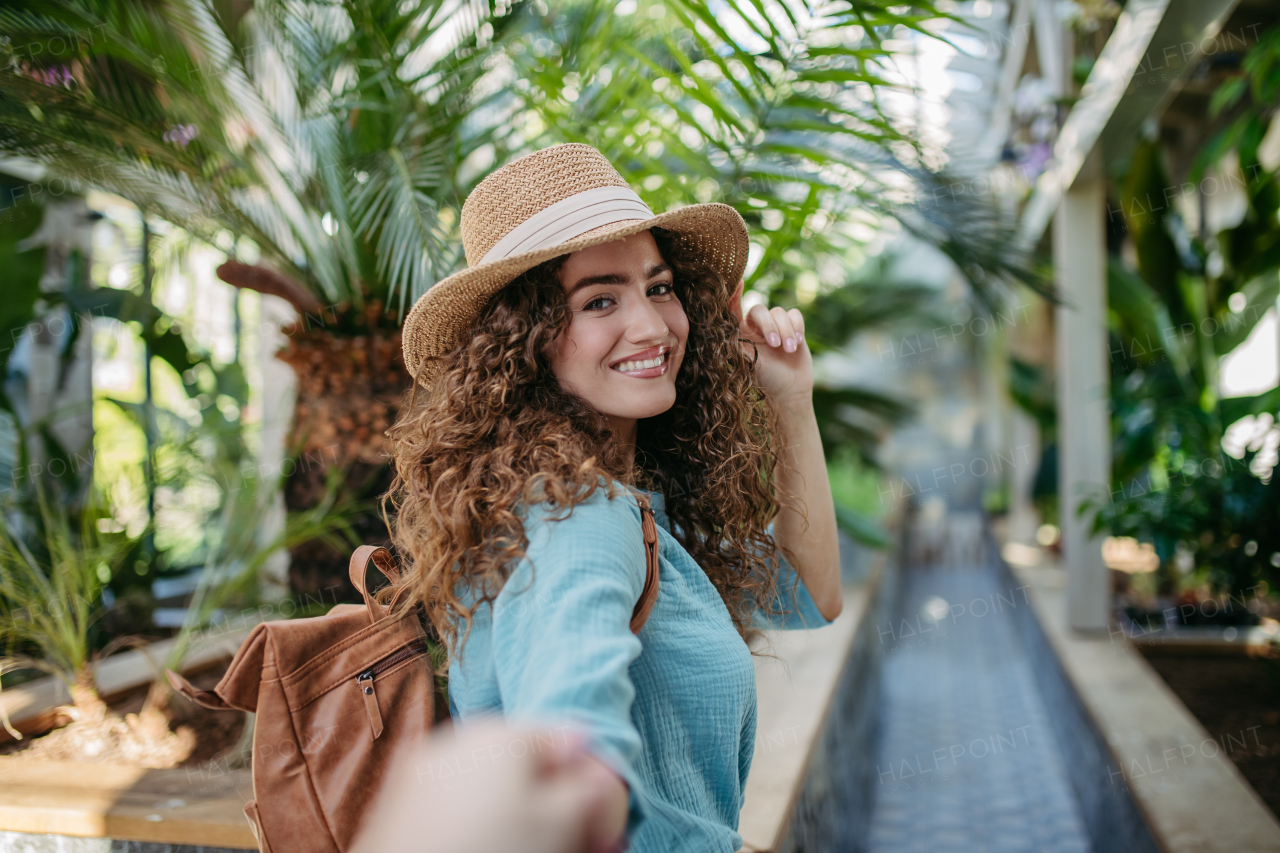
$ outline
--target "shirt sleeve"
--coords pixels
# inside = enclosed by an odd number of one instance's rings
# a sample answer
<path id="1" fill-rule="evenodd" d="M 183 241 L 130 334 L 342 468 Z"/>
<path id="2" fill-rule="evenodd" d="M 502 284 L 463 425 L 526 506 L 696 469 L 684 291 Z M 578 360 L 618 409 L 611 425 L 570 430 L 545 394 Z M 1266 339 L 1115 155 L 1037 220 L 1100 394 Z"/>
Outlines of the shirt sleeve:
<path id="1" fill-rule="evenodd" d="M 518 562 L 493 604 L 492 653 L 505 719 L 525 725 L 548 726 L 575 724 L 587 734 L 589 751 L 619 774 L 629 787 L 628 837 L 646 815 L 645 793 L 635 768 L 641 752 L 641 737 L 630 716 L 635 693 L 628 667 L 641 653 L 641 642 L 629 629 L 630 617 L 644 586 L 645 566 L 639 511 L 625 496 L 608 499 L 603 487 L 563 519 L 549 518 L 545 505 L 534 506 L 523 520 L 529 541 L 525 558 Z"/>
<path id="2" fill-rule="evenodd" d="M 753 626 L 762 630 L 776 629 L 789 630 L 819 628 L 832 624 L 833 620 L 826 619 L 818 608 L 807 588 L 780 550 L 777 554 L 778 570 L 774 596 L 770 602 L 773 613 L 766 613 L 763 608 L 758 608 L 753 615 Z M 768 530 L 772 534 L 774 527 L 770 524 Z"/>

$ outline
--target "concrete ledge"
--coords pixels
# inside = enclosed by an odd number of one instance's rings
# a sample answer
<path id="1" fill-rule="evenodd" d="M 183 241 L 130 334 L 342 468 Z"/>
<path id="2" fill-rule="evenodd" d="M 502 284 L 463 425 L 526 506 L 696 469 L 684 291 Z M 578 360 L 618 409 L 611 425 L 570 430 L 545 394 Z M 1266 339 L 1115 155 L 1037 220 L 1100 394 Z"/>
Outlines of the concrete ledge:
<path id="1" fill-rule="evenodd" d="M 18 846 L 21 840 L 36 844 L 37 838 L 73 837 L 254 850 L 258 848 L 243 812 L 244 803 L 253 798 L 252 783 L 248 770 L 228 770 L 215 763 L 186 769 L 150 770 L 109 765 L 24 760 L 0 757 L 0 832 L 6 837 L 0 850 L 55 850 L 63 847 Z"/>
<path id="2" fill-rule="evenodd" d="M 877 780 L 873 759 L 879 734 L 882 681 L 881 670 L 886 648 L 877 630 L 896 609 L 902 575 L 894 557 L 880 554 L 866 589 L 863 610 L 820 733 L 810 748 L 809 762 L 784 835 L 775 849 L 777 853 L 819 850 L 864 850 L 869 836 Z"/>
<path id="3" fill-rule="evenodd" d="M 238 849 L 200 845 L 196 846 L 151 842 L 142 842 L 100 838 L 75 838 L 67 836 L 19 833 L 0 831 L 0 850 L 4 853 L 241 853 Z"/>
<path id="4" fill-rule="evenodd" d="M 1098 635 L 1082 635 L 1066 626 L 1065 577 L 1060 568 L 1023 568 L 1014 571 L 1019 582 L 1026 585 L 1034 615 L 1069 687 L 1099 741 L 1104 766 L 1093 768 L 1088 761 L 1078 761 L 1072 776 L 1097 851 L 1155 849 L 1172 853 L 1227 853 L 1280 851 L 1280 825 L 1215 741 L 1119 631 Z M 1125 837 L 1132 829 L 1124 818 L 1126 803 L 1132 803 L 1151 838 Z M 1074 754 L 1081 757 L 1088 744 L 1062 743 L 1069 764 Z M 1047 690 L 1047 700 L 1070 701 L 1070 697 L 1052 697 Z M 1059 703 L 1058 713 L 1070 712 Z"/>
<path id="5" fill-rule="evenodd" d="M 1164 655 L 1200 655 L 1228 657 L 1270 656 L 1273 652 L 1271 643 L 1275 635 L 1260 627 L 1250 626 L 1237 629 L 1219 627 L 1201 628 L 1180 627 L 1176 629 L 1151 630 L 1140 633 L 1126 631 L 1127 636 L 1133 646 L 1141 650 L 1145 656 Z"/>
<path id="6" fill-rule="evenodd" d="M 858 831 L 845 826 L 858 820 L 850 811 L 850 803 L 863 802 L 869 808 L 869 795 L 860 797 L 858 780 L 845 778 L 851 770 L 855 776 L 864 768 L 851 767 L 850 755 L 867 752 L 845 741 L 870 741 L 874 721 L 871 717 L 873 706 L 861 692 L 864 685 L 874 680 L 871 665 L 857 665 L 870 646 L 865 636 L 888 586 L 884 580 L 890 569 L 884 554 L 877 554 L 867 582 L 845 588 L 842 615 L 831 625 L 816 631 L 770 632 L 771 648 L 778 659 L 757 658 L 758 725 L 756 746 L 739 825 L 745 851 L 788 851 L 800 847 L 812 849 L 801 841 L 814 832 L 827 836 L 856 837 Z"/>

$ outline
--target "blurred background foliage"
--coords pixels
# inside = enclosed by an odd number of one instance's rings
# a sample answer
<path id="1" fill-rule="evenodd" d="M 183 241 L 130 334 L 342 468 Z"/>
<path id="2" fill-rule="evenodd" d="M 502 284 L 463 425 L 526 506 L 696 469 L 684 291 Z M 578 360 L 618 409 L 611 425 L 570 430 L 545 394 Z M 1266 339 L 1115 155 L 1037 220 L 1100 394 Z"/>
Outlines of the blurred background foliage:
<path id="1" fill-rule="evenodd" d="M 1261 164 L 1258 151 L 1277 106 L 1280 89 L 1280 31 L 1272 30 L 1245 54 L 1240 71 L 1215 91 L 1210 112 L 1218 125 L 1196 155 L 1189 179 L 1198 182 L 1211 167 L 1222 181 L 1240 189 L 1245 210 L 1237 225 L 1206 234 L 1171 209 L 1154 214 L 1143 201 L 1165 197 L 1171 183 L 1166 153 L 1155 139 L 1141 144 L 1115 182 L 1108 287 L 1112 376 L 1112 493 L 1109 500 L 1088 502 L 1100 529 L 1152 543 L 1160 561 L 1157 589 L 1165 597 L 1176 593 L 1180 584 L 1206 582 L 1214 592 L 1280 584 L 1280 487 L 1265 445 L 1280 413 L 1280 389 L 1237 398 L 1220 395 L 1220 361 L 1249 337 L 1280 294 L 1280 173 Z M 1052 420 L 1052 407 L 1032 404 L 1031 409 Z M 1025 385 L 1027 403 L 1037 400 L 1034 381 Z"/>

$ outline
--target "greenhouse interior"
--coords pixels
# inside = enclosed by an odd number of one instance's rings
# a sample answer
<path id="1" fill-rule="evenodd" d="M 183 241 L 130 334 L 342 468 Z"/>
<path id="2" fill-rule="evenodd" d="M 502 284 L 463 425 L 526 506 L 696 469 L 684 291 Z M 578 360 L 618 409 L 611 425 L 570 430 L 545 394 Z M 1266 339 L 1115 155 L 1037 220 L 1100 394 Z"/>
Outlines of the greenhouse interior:
<path id="1" fill-rule="evenodd" d="M 0 19 L 0 853 L 236 851 L 820 851 L 1261 853 L 1280 850 L 1280 170 L 1280 1 L 1235 0 L 9 0 Z"/>

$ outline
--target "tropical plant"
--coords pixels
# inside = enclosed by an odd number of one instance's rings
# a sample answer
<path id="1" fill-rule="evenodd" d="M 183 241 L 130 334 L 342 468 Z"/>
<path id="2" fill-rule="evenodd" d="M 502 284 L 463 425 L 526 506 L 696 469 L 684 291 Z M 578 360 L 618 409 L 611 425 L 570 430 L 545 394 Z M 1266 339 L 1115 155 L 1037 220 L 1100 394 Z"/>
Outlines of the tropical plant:
<path id="1" fill-rule="evenodd" d="M 879 93 L 895 87 L 885 73 L 902 31 L 932 37 L 927 23 L 946 16 L 931 2 L 905 7 L 881 0 L 836 4 L 731 2 L 714 11 L 700 3 L 613 4 L 590 0 L 538 3 L 451 4 L 438 0 L 408 6 L 394 0 L 260 4 L 225 10 L 194 0 L 164 4 L 76 0 L 59 4 L 11 3 L 0 19 L 12 58 L 0 97 L 0 151 L 27 156 L 126 198 L 212 244 L 248 238 L 262 255 L 257 270 L 234 264 L 220 273 L 235 285 L 276 292 L 314 311 L 319 300 L 405 304 L 458 265 L 457 207 L 483 164 L 553 141 L 583 140 L 599 146 L 659 207 L 713 198 L 737 205 L 762 239 L 758 276 L 794 277 L 811 266 L 784 256 L 790 247 L 824 248 L 841 239 L 836 223 L 850 215 L 940 212 L 934 237 L 981 289 L 990 276 L 1020 275 L 1024 268 L 953 240 L 975 221 L 950 215 L 930 193 L 928 205 L 892 206 L 885 175 L 912 166 L 911 178 L 922 178 L 914 143 L 883 110 Z M 23 49 L 55 40 L 73 48 L 65 54 Z M 927 232 L 927 219 L 906 218 Z"/>
<path id="2" fill-rule="evenodd" d="M 25 516 L 14 514 L 0 516 L 0 638 L 4 645 L 0 674 L 19 669 L 38 669 L 62 680 L 82 718 L 99 720 L 107 711 L 98 694 L 91 669 L 94 653 L 90 638 L 91 629 L 102 614 L 101 592 L 137 543 L 117 526 L 100 497 L 96 496 L 73 518 L 65 507 L 40 495 L 38 502 L 39 512 L 32 526 Z M 11 735 L 20 737 L 5 717 L 2 722 Z"/>
<path id="3" fill-rule="evenodd" d="M 10 200 L 0 220 L 0 268 L 6 269 L 6 298 L 0 302 L 0 366 L 0 481 L 3 485 L 3 499 L 0 504 L 12 504 L 21 472 L 27 468 L 28 450 L 23 428 L 11 399 L 5 388 L 9 362 L 23 329 L 36 317 L 40 292 L 39 283 L 44 264 L 44 248 L 26 248 L 22 243 L 41 223 L 41 210 L 37 205 L 14 191 L 24 184 L 13 178 L 0 174 L 0 196 Z"/>
<path id="4" fill-rule="evenodd" d="M 326 456 L 350 472 L 349 490 L 358 495 L 386 486 L 383 439 L 408 380 L 400 359 L 396 307 L 459 264 L 455 232 L 458 205 L 469 188 L 459 170 L 473 150 L 505 129 L 500 122 L 485 122 L 478 84 L 509 15 L 479 16 L 475 4 L 381 1 L 236 5 L 184 0 L 164 4 L 76 0 L 60 4 L 18 3 L 0 11 L 0 24 L 10 47 L 10 66 L 0 83 L 0 153 L 25 153 L 54 170 L 128 198 L 146 212 L 230 253 L 217 274 L 232 285 L 286 298 L 302 315 L 283 355 L 300 375 L 294 437 L 308 457 Z M 324 470 L 312 465 L 291 478 L 285 495 L 291 509 L 309 508 L 324 494 Z M 315 568 L 320 586 L 343 577 L 344 556 L 311 549 L 297 560 Z M 72 48 L 43 62 L 23 58 L 23 47 L 55 40 Z M 362 538 L 383 539 L 374 514 L 356 524 Z"/>
<path id="5" fill-rule="evenodd" d="M 1243 459 L 1227 454 L 1223 441 L 1229 427 L 1247 417 L 1280 415 L 1280 389 L 1246 397 L 1222 398 L 1219 392 L 1219 360 L 1243 343 L 1280 294 L 1280 175 L 1260 163 L 1259 148 L 1280 87 L 1280 30 L 1271 30 L 1245 56 L 1242 74 L 1222 85 L 1213 98 L 1214 113 L 1234 106 L 1236 110 L 1200 153 L 1198 169 L 1214 163 L 1241 188 L 1246 210 L 1240 222 L 1203 241 L 1189 234 L 1174 211 L 1149 212 L 1143 200 L 1163 197 L 1169 183 L 1157 142 L 1139 145 L 1118 188 L 1119 206 L 1138 261 L 1136 273 L 1114 258 L 1109 266 L 1108 287 L 1112 321 L 1113 499 L 1095 503 L 1098 527 L 1153 542 L 1161 563 L 1161 592 L 1172 593 L 1177 579 L 1172 560 L 1179 546 L 1190 553 L 1201 576 L 1217 589 L 1242 590 L 1264 581 L 1275 585 L 1280 573 L 1280 483 L 1258 455 L 1259 446 L 1243 449 Z"/>
<path id="6" fill-rule="evenodd" d="M 24 505 L 34 513 L 36 479 L 50 500 L 78 504 L 87 494 L 91 469 L 87 444 L 90 436 L 84 425 L 89 396 L 86 323 L 67 303 L 85 291 L 88 276 L 87 231 L 94 218 L 81 198 L 64 196 L 48 204 L 38 199 L 42 191 L 9 175 L 0 175 L 0 196 L 8 201 L 0 217 L 0 259 L 6 271 L 6 301 L 0 309 L 3 337 L 0 349 L 0 471 L 4 486 L 0 504 Z M 39 370 L 49 355 L 57 359 L 57 370 Z M 12 358 L 22 350 L 23 358 Z"/>
<path id="7" fill-rule="evenodd" d="M 1222 125 L 1198 154 L 1191 178 L 1198 180 L 1209 165 L 1219 162 L 1232 151 L 1238 151 L 1242 157 L 1242 165 L 1251 166 L 1258 162 L 1258 152 L 1280 104 L 1280 27 L 1272 27 L 1262 33 L 1259 41 L 1246 52 L 1241 63 L 1241 73 L 1231 77 L 1215 90 L 1210 103 L 1211 118 L 1218 119 Z"/>
<path id="8" fill-rule="evenodd" d="M 1220 398 L 1218 361 L 1241 344 L 1275 303 L 1280 286 L 1280 180 L 1260 162 L 1259 149 L 1276 112 L 1280 78 L 1280 29 L 1272 28 L 1244 56 L 1239 73 L 1221 84 L 1211 99 L 1209 136 L 1195 155 L 1187 180 L 1197 183 L 1211 166 L 1221 169 L 1220 180 L 1243 189 L 1244 213 L 1239 223 L 1202 239 L 1191 234 L 1178 213 L 1161 203 L 1171 189 L 1160 144 L 1151 140 L 1139 145 L 1117 182 L 1108 208 L 1116 226 L 1113 237 L 1131 239 L 1137 269 L 1113 254 L 1108 264 L 1113 480 L 1110 498 L 1093 498 L 1065 511 L 1095 512 L 1095 528 L 1153 543 L 1159 560 L 1158 592 L 1171 596 L 1180 581 L 1175 559 L 1181 549 L 1192 558 L 1197 577 L 1218 590 L 1243 591 L 1263 580 L 1274 586 L 1280 577 L 1280 488 L 1263 450 L 1265 435 L 1226 451 L 1223 440 L 1232 426 L 1274 424 L 1280 409 L 1280 390 L 1239 398 Z M 1012 359 L 1011 395 L 1040 425 L 1045 447 L 1034 492 L 1047 519 L 1056 515 L 1056 411 L 1051 374 L 1046 368 Z"/>
<path id="9" fill-rule="evenodd" d="M 438 218 L 458 194 L 456 167 L 487 135 L 469 136 L 462 126 L 478 105 L 474 92 L 487 52 L 479 43 L 473 6 L 430 1 L 412 6 L 388 0 L 347 3 L 280 3 L 231 8 L 190 0 L 162 4 L 82 0 L 57 4 L 9 4 L 0 18 L 12 58 L 0 91 L 0 152 L 30 155 L 66 174 L 124 197 L 148 212 L 213 245 L 228 245 L 232 255 L 252 243 L 262 262 L 230 265 L 220 273 L 233 284 L 282 296 L 317 315 L 323 300 L 362 308 L 366 301 L 386 301 L 417 292 L 454 267 L 456 250 L 447 244 L 450 217 Z M 57 41 L 71 50 L 40 62 L 23 60 L 23 48 Z M 502 24 L 510 16 L 495 16 L 490 26 Z"/>
<path id="10" fill-rule="evenodd" d="M 41 499 L 38 530 L 21 530 L 25 516 L 11 516 L 0 528 L 0 639 L 4 644 L 0 674 L 21 670 L 43 671 L 62 680 L 71 694 L 76 720 L 96 725 L 109 715 L 94 682 L 93 662 L 125 645 L 142 645 L 143 639 L 119 635 L 102 648 L 95 647 L 93 626 L 108 612 L 102 596 L 113 574 L 131 568 L 141 539 L 125 532 L 97 496 L 74 517 L 61 505 Z M 172 692 L 160 672 L 165 668 L 180 669 L 196 638 L 218 621 L 221 609 L 231 601 L 256 602 L 259 570 L 278 549 L 321 538 L 343 548 L 353 545 L 348 522 L 357 508 L 341 492 L 342 475 L 334 469 L 324 501 L 307 512 L 290 514 L 280 532 L 270 541 L 261 541 L 261 522 L 280 484 L 252 477 L 237 481 L 212 531 L 207 563 L 202 567 L 184 621 L 157 672 L 133 735 L 168 738 L 166 719 Z M 0 721 L 14 738 L 22 738 L 6 717 Z"/>

